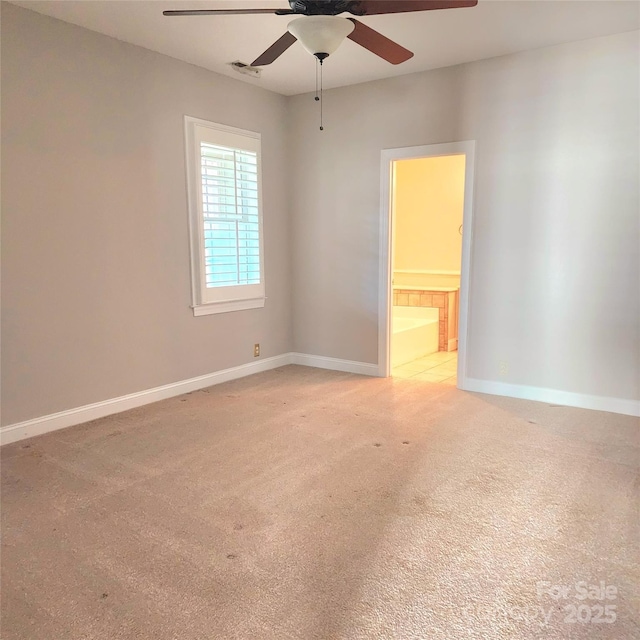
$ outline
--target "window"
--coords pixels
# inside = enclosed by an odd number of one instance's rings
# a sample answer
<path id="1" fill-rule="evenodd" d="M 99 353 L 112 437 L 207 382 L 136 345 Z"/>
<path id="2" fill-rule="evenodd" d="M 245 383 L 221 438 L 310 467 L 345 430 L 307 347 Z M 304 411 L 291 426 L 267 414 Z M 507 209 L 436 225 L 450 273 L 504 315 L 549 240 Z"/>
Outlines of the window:
<path id="1" fill-rule="evenodd" d="M 185 116 L 185 125 L 192 274 L 193 315 L 202 315 L 263 307 L 265 298 L 262 234 L 260 134 L 229 127 Z"/>

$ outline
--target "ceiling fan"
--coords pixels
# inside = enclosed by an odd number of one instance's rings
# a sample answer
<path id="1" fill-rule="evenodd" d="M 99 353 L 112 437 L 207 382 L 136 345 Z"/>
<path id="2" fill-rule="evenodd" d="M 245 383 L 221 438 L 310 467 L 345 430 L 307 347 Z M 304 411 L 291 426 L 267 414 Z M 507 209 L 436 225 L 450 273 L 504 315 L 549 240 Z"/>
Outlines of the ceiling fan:
<path id="1" fill-rule="evenodd" d="M 431 10 L 470 7 L 476 6 L 478 0 L 289 0 L 290 9 L 270 9 L 266 8 L 242 9 L 171 10 L 162 12 L 167 16 L 237 15 L 250 14 L 266 14 L 303 16 L 290 21 L 288 31 L 255 60 L 251 66 L 264 66 L 272 63 L 298 40 L 313 55 L 321 62 L 338 48 L 346 37 L 393 64 L 399 64 L 413 57 L 413 53 L 380 33 L 354 18 L 342 18 L 339 14 L 348 13 L 354 16 L 363 16 L 424 11 Z"/>

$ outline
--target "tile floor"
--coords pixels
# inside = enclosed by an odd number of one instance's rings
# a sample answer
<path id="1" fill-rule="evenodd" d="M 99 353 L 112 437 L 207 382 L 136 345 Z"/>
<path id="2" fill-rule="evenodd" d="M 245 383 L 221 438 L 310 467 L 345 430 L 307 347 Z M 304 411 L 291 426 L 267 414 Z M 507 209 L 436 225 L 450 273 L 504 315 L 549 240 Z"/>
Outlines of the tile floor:
<path id="1" fill-rule="evenodd" d="M 443 352 L 434 353 L 405 364 L 392 368 L 391 376 L 401 378 L 408 378 L 432 382 L 455 385 L 457 384 L 457 351 L 451 352 Z"/>

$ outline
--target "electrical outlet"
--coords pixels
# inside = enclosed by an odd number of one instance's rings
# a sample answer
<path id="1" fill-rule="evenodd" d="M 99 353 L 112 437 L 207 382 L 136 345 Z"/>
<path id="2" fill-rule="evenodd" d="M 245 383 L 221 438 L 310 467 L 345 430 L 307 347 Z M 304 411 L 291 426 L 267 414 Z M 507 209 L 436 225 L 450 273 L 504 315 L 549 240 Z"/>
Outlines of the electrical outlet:
<path id="1" fill-rule="evenodd" d="M 499 364 L 499 373 L 500 377 L 505 377 L 508 375 L 509 367 L 508 362 L 506 361 L 500 361 Z"/>
<path id="2" fill-rule="evenodd" d="M 255 344 L 254 345 L 254 357 L 259 357 L 260 355 L 260 345 L 261 344 L 257 343 Z"/>

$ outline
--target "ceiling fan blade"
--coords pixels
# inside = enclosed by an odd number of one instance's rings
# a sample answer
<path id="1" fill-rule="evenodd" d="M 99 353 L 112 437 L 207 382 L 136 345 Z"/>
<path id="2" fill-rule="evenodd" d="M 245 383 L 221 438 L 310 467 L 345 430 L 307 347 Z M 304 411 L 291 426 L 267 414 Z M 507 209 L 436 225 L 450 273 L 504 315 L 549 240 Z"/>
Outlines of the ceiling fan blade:
<path id="1" fill-rule="evenodd" d="M 279 8 L 277 9 L 217 9 L 195 10 L 171 10 L 163 11 L 163 15 L 168 16 L 192 16 L 215 15 L 231 15 L 254 14 L 273 14 L 284 15 L 293 14 L 293 11 Z"/>
<path id="2" fill-rule="evenodd" d="M 284 35 L 255 60 L 251 64 L 251 66 L 264 66 L 272 63 L 292 45 L 297 41 L 296 37 L 287 31 Z"/>
<path id="3" fill-rule="evenodd" d="M 347 36 L 348 38 L 382 58 L 395 65 L 399 64 L 408 60 L 413 57 L 413 53 L 380 33 L 355 19 L 349 18 L 355 25 L 355 30 Z"/>
<path id="4" fill-rule="evenodd" d="M 354 15 L 367 15 L 386 14 L 444 9 L 472 7 L 477 5 L 478 0 L 360 0 L 355 2 L 354 6 L 349 11 Z"/>

